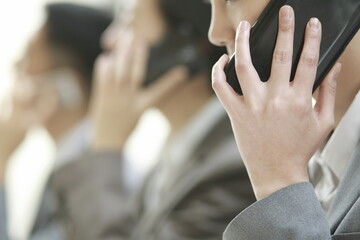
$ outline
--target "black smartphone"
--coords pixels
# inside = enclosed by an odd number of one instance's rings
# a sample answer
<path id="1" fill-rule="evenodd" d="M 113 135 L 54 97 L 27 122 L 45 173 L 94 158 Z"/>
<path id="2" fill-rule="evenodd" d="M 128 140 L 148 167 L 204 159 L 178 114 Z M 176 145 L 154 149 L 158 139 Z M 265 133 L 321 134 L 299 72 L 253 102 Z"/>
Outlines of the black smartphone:
<path id="1" fill-rule="evenodd" d="M 264 82 L 268 81 L 271 71 L 271 66 L 278 32 L 279 16 L 279 11 L 282 6 L 289 5 L 295 10 L 295 35 L 292 73 L 290 81 L 293 80 L 300 57 L 304 41 L 305 30 L 307 23 L 312 17 L 316 17 L 321 21 L 323 30 L 319 61 L 317 74 L 313 89 L 313 93 L 316 90 L 343 52 L 348 44 L 358 31 L 360 26 L 360 0 L 271 0 L 252 28 L 250 36 L 250 48 L 253 64 L 259 75 L 260 79 Z M 235 66 L 235 58 L 233 55 L 224 70 L 227 77 L 227 81 L 238 94 L 242 96 L 242 91 L 238 81 Z"/>
<path id="2" fill-rule="evenodd" d="M 193 37 L 190 32 L 175 29 L 169 31 L 160 43 L 150 49 L 150 53 L 148 65 L 148 72 L 145 80 L 143 86 L 147 87 L 173 67 L 178 66 L 184 66 L 188 68 L 190 76 L 205 70 L 211 69 L 211 63 L 208 56 L 209 49 L 205 49 L 210 45 L 208 43 L 204 43 Z"/>

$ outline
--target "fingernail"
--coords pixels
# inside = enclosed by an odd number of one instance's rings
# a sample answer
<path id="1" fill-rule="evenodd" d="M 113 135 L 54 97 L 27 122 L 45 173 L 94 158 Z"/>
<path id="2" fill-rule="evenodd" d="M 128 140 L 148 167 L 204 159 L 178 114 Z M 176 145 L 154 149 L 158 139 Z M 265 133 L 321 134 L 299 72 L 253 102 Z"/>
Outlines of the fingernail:
<path id="1" fill-rule="evenodd" d="M 250 27 L 250 24 L 246 21 L 242 21 L 240 24 L 238 30 L 239 28 L 239 32 L 243 32 L 247 31 Z"/>
<path id="2" fill-rule="evenodd" d="M 312 18 L 309 23 L 310 28 L 314 30 L 318 30 L 320 27 L 320 23 L 319 19 L 315 18 Z"/>
<path id="3" fill-rule="evenodd" d="M 292 12 L 290 7 L 288 6 L 286 6 L 282 8 L 281 14 L 281 18 L 285 20 L 290 19 L 291 17 Z"/>

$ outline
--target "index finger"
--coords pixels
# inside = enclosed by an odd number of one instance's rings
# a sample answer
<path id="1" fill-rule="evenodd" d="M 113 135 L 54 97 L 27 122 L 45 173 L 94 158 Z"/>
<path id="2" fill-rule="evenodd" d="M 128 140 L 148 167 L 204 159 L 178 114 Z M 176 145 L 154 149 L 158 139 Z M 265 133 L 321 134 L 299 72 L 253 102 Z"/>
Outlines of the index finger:
<path id="1" fill-rule="evenodd" d="M 258 83 L 260 82 L 259 77 L 252 63 L 250 51 L 250 45 L 249 41 L 250 37 L 250 23 L 246 21 L 242 21 L 239 25 L 237 32 L 236 38 L 235 51 L 235 66 L 238 79 L 240 85 L 244 96 L 246 98 L 252 97 L 257 90 Z"/>

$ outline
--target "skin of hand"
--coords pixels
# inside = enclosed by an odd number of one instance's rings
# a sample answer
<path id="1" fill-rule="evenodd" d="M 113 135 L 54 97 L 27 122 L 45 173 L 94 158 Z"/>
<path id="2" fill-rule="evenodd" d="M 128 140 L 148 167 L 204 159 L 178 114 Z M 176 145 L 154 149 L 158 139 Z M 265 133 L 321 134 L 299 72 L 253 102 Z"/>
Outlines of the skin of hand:
<path id="1" fill-rule="evenodd" d="M 55 110 L 57 105 L 57 99 L 55 96 L 54 92 L 48 89 L 38 89 L 31 81 L 24 79 L 16 82 L 9 96 L 1 103 L 0 120 L 0 182 L 3 181 L 8 160 L 11 155 L 22 142 L 28 130 L 33 126 L 41 124 L 48 119 Z"/>
<path id="2" fill-rule="evenodd" d="M 326 77 L 319 89 L 319 96 L 316 106 L 312 107 L 312 89 L 316 74 L 321 40 L 321 24 L 318 19 L 314 18 L 309 21 L 306 30 L 304 46 L 293 83 L 289 81 L 291 73 L 294 33 L 294 10 L 289 6 L 285 6 L 280 10 L 279 29 L 276 47 L 274 51 L 271 76 L 268 82 L 261 82 L 251 60 L 249 45 L 250 23 L 243 21 L 238 27 L 236 39 L 236 69 L 239 82 L 243 90 L 243 96 L 237 95 L 226 81 L 226 77 L 223 69 L 230 59 L 227 55 L 223 56 L 214 67 L 212 79 L 215 92 L 225 108 L 230 118 L 238 147 L 247 168 L 257 199 L 261 199 L 283 188 L 297 183 L 309 181 L 307 170 L 308 162 L 317 149 L 330 133 L 334 126 L 334 109 L 337 81 L 341 68 L 341 64 L 337 63 Z"/>
<path id="3" fill-rule="evenodd" d="M 169 97 L 184 81 L 187 77 L 187 71 L 185 67 L 175 67 L 147 88 L 142 87 L 142 83 L 145 78 L 148 56 L 148 48 L 145 43 L 139 41 L 135 41 L 134 35 L 128 30 L 124 30 L 119 32 L 119 36 L 115 48 L 110 53 L 100 56 L 96 63 L 95 72 L 95 84 L 91 102 L 91 116 L 93 127 L 92 149 L 95 151 L 121 151 L 125 143 L 137 124 L 138 121 L 144 111 Z"/>

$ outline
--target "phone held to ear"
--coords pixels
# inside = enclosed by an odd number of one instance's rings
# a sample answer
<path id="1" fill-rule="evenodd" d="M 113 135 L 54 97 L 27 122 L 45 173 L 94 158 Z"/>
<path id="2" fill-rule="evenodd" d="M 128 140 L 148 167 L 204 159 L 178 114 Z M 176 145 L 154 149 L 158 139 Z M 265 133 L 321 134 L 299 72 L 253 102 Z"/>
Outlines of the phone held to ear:
<path id="1" fill-rule="evenodd" d="M 251 30 L 250 41 L 250 48 L 253 64 L 259 75 L 261 81 L 266 82 L 270 77 L 273 52 L 275 48 L 278 29 L 278 21 L 280 8 L 285 5 L 289 5 L 294 9 L 295 15 L 295 33 L 292 74 L 290 81 L 293 80 L 300 57 L 304 41 L 305 28 L 310 18 L 316 17 L 322 22 L 322 39 L 317 74 L 313 89 L 313 93 L 316 90 L 338 59 L 360 28 L 360 0 L 271 0 Z M 235 57 L 233 56 L 224 70 L 227 77 L 227 81 L 238 94 L 242 96 L 242 91 L 238 81 L 235 66 Z"/>
<path id="2" fill-rule="evenodd" d="M 81 105 L 84 101 L 84 97 L 77 77 L 73 71 L 69 69 L 61 69 L 51 72 L 50 80 L 54 81 L 56 90 L 59 98 L 60 106 L 65 109 L 72 109 L 77 107 Z"/>
<path id="3" fill-rule="evenodd" d="M 59 107 L 66 109 L 72 109 L 77 107 L 82 104 L 84 99 L 81 88 L 78 81 L 77 77 L 72 69 L 62 68 L 43 73 L 35 76 L 30 77 L 35 84 L 40 88 L 42 88 L 46 91 L 47 90 L 55 90 L 56 93 L 59 100 Z"/>
<path id="4" fill-rule="evenodd" d="M 152 83 L 159 78 L 173 67 L 178 66 L 186 66 L 189 70 L 189 74 L 193 75 L 205 70 L 210 69 L 211 63 L 208 56 L 206 46 L 210 44 L 204 44 L 192 36 L 190 32 L 174 29 L 169 31 L 161 42 L 155 46 L 151 48 L 148 64 L 148 73 L 143 85 L 147 88 Z"/>

